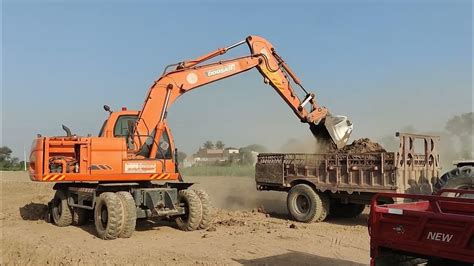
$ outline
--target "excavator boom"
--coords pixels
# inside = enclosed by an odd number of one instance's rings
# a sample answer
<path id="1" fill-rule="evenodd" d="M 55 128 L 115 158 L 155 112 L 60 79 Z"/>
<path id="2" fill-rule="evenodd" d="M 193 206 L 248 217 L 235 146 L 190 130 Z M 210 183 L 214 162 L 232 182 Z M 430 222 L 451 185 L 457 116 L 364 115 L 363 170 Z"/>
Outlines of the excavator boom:
<path id="1" fill-rule="evenodd" d="M 186 92 L 210 83 L 256 68 L 264 78 L 265 82 L 272 86 L 298 117 L 303 122 L 310 124 L 310 128 L 319 139 L 323 136 L 332 140 L 338 148 L 343 147 L 347 141 L 352 130 L 352 125 L 346 117 L 340 116 L 333 117 L 328 112 L 326 108 L 318 105 L 313 94 L 308 92 L 301 84 L 300 80 L 279 55 L 268 41 L 258 36 L 249 36 L 244 40 L 224 48 L 218 49 L 196 59 L 182 62 L 174 65 L 176 69 L 164 73 L 150 88 L 135 126 L 132 130 L 133 133 L 131 137 L 133 146 L 129 151 L 130 154 L 142 154 L 150 152 L 148 156 L 151 158 L 155 156 L 158 149 L 158 141 L 163 131 L 167 111 L 177 98 Z M 250 55 L 222 61 L 207 63 L 211 59 L 224 54 L 229 50 L 246 43 L 249 47 Z M 290 78 L 303 90 L 306 95 L 304 99 L 300 100 L 291 85 Z"/>

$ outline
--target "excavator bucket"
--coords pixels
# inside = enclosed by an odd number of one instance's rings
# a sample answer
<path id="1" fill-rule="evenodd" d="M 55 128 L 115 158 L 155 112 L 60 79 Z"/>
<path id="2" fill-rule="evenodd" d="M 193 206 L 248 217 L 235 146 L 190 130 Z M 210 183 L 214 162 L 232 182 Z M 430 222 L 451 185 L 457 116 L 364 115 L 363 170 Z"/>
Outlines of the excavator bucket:
<path id="1" fill-rule="evenodd" d="M 331 140 L 336 146 L 338 150 L 344 147 L 348 141 L 353 129 L 353 125 L 350 121 L 346 116 L 333 116 L 329 114 L 318 124 L 310 124 L 310 129 L 315 137 L 320 141 L 329 142 Z"/>

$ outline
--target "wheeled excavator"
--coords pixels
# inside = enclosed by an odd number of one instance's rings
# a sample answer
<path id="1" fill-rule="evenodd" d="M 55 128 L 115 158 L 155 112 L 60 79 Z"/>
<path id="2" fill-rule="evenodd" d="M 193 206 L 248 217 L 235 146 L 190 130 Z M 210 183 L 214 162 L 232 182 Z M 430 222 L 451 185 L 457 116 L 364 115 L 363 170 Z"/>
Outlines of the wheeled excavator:
<path id="1" fill-rule="evenodd" d="M 188 231 L 209 227 L 211 217 L 209 196 L 203 191 L 189 188 L 192 184 L 183 181 L 178 169 L 177 160 L 177 153 L 171 132 L 165 120 L 170 107 L 179 97 L 187 92 L 213 82 L 256 68 L 263 77 L 264 82 L 272 86 L 303 123 L 307 123 L 317 138 L 326 140 L 330 139 L 338 148 L 345 145 L 352 130 L 352 124 L 345 116 L 331 116 L 327 109 L 317 104 L 315 96 L 303 87 L 300 80 L 279 55 L 268 41 L 258 36 L 249 36 L 244 40 L 194 59 L 167 66 L 161 76 L 150 87 L 141 111 L 134 111 L 124 108 L 120 111 L 111 111 L 110 107 L 104 105 L 104 109 L 110 113 L 108 118 L 104 123 L 97 137 L 73 135 L 65 125 L 66 136 L 45 137 L 40 135 L 33 141 L 29 162 L 30 177 L 33 181 L 46 182 L 54 182 L 55 195 L 49 205 L 51 221 L 60 226 L 67 226 L 73 224 L 81 224 L 93 217 L 98 236 L 104 239 L 126 238 L 132 236 L 137 218 L 161 217 L 173 218 L 180 229 Z M 251 54 L 241 57 L 213 62 L 211 60 L 242 44 L 247 44 Z M 290 83 L 296 84 L 306 95 L 301 101 Z"/>

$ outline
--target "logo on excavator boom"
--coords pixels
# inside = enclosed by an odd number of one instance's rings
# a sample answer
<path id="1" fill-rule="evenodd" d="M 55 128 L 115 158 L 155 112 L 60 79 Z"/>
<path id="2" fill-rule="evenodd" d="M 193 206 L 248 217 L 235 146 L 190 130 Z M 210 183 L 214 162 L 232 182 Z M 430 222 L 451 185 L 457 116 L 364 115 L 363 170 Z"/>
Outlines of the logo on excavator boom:
<path id="1" fill-rule="evenodd" d="M 210 70 L 206 72 L 206 76 L 210 77 L 213 76 L 224 73 L 235 70 L 235 63 L 231 63 L 231 64 L 226 65 L 220 68 L 214 69 L 215 70 Z"/>

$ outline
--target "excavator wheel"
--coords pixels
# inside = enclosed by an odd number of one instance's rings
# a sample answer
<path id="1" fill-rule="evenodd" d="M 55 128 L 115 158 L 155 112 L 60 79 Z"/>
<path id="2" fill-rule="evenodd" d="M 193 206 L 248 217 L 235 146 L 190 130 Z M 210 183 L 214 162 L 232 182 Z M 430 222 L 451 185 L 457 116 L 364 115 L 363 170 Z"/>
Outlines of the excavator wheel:
<path id="1" fill-rule="evenodd" d="M 202 207 L 202 218 L 200 223 L 198 227 L 198 229 L 205 229 L 209 228 L 211 224 L 214 217 L 213 217 L 211 201 L 209 196 L 205 191 L 197 189 L 194 189 L 194 191 L 198 196 L 200 199 Z"/>
<path id="2" fill-rule="evenodd" d="M 74 208 L 73 211 L 73 219 L 72 224 L 76 226 L 80 226 L 86 224 L 89 218 L 89 214 L 88 210 L 81 208 Z"/>
<path id="3" fill-rule="evenodd" d="M 72 224 L 72 209 L 68 204 L 66 195 L 63 191 L 59 190 L 57 190 L 54 197 L 52 201 L 52 206 L 51 211 L 52 215 L 52 221 L 58 226 L 63 227 L 68 226 Z"/>
<path id="4" fill-rule="evenodd" d="M 115 193 L 111 192 L 103 192 L 98 198 L 96 202 L 94 213 L 94 217 L 96 230 L 99 237 L 103 239 L 108 240 L 114 239 L 118 237 L 122 230 L 123 222 L 123 209 L 120 198 Z"/>
<path id="5" fill-rule="evenodd" d="M 115 193 L 120 199 L 123 209 L 124 213 L 123 214 L 123 223 L 122 230 L 119 234 L 119 238 L 130 238 L 135 230 L 137 217 L 137 211 L 134 198 L 128 191 L 121 191 Z"/>
<path id="6" fill-rule="evenodd" d="M 293 187 L 289 192 L 287 198 L 287 206 L 288 210 L 291 215 L 296 221 L 308 223 L 316 222 L 320 222 L 324 220 L 328 214 L 330 202 L 328 196 L 322 193 L 318 193 L 310 186 L 306 184 L 298 184 Z"/>
<path id="7" fill-rule="evenodd" d="M 186 211 L 186 214 L 178 217 L 175 220 L 178 228 L 184 231 L 192 231 L 198 229 L 201 223 L 202 219 L 202 206 L 201 201 L 198 195 L 192 190 L 187 189 L 185 190 L 180 190 L 178 195 L 180 203 L 184 203 Z"/>

